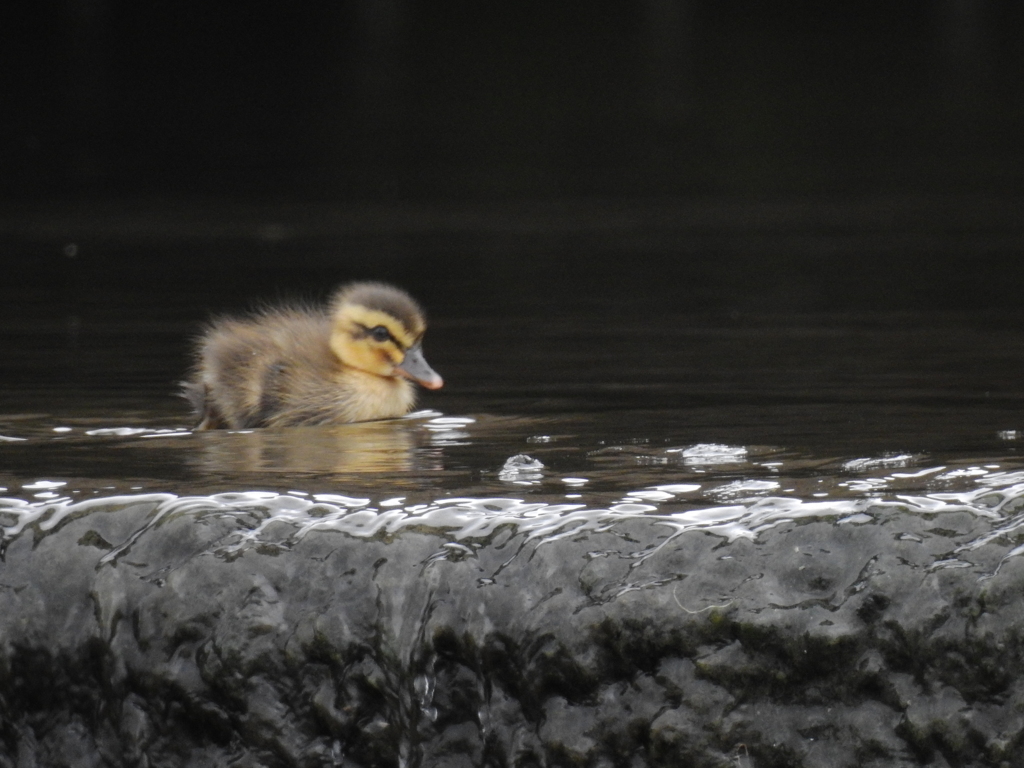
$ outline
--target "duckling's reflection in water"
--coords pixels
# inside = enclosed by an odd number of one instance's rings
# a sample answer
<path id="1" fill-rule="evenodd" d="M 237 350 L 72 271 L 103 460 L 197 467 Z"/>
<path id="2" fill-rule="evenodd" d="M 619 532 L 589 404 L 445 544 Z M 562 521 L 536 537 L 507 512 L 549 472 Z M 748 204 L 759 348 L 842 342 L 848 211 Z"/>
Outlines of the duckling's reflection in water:
<path id="1" fill-rule="evenodd" d="M 201 470 L 208 473 L 235 473 L 242 472 L 322 474 L 396 474 L 439 469 L 442 463 L 434 451 L 419 446 L 426 442 L 414 424 L 404 420 L 385 420 L 350 424 L 243 431 L 210 431 L 201 433 L 201 450 L 194 459 Z"/>

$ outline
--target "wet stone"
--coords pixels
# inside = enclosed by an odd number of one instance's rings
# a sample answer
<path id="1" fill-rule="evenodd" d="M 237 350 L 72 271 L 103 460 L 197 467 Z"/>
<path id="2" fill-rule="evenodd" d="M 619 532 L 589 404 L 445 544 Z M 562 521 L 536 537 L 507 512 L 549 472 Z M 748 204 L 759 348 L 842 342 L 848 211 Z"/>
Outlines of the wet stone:
<path id="1" fill-rule="evenodd" d="M 564 509 L 568 527 L 531 528 L 529 515 L 486 526 L 467 516 L 463 529 L 432 525 L 429 511 L 388 512 L 391 529 L 346 528 L 342 511 L 295 517 L 298 502 L 265 499 L 232 508 L 164 495 L 76 506 L 54 526 L 41 519 L 7 535 L 0 584 L 0 765 L 476 766 L 1012 765 L 1024 734 L 1022 564 L 1002 538 L 974 545 L 975 565 L 936 567 L 937 558 L 978 540 L 978 526 L 969 513 L 946 519 L 899 510 L 854 526 L 827 515 L 776 525 L 734 540 L 704 530 L 672 528 L 664 515 L 631 514 L 590 527 Z M 505 500 L 482 514 L 499 516 L 513 504 Z"/>

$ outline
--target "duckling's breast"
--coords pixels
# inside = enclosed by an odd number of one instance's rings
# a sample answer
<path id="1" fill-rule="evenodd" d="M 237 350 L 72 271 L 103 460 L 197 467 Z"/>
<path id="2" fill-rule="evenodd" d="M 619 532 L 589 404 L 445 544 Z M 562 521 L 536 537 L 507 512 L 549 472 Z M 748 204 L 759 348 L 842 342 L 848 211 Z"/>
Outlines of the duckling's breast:
<path id="1" fill-rule="evenodd" d="M 343 407 L 348 416 L 347 421 L 362 421 L 403 416 L 414 407 L 416 396 L 415 386 L 403 378 L 379 376 L 348 367 L 341 367 L 335 377 L 338 404 Z"/>
<path id="2" fill-rule="evenodd" d="M 348 423 L 398 417 L 409 412 L 415 403 L 415 388 L 406 380 L 375 375 L 334 362 L 328 366 L 323 360 L 318 360 L 316 365 L 310 365 L 308 361 L 292 360 L 279 363 L 272 381 L 267 379 L 262 396 L 262 421 L 267 426 L 291 426 Z"/>

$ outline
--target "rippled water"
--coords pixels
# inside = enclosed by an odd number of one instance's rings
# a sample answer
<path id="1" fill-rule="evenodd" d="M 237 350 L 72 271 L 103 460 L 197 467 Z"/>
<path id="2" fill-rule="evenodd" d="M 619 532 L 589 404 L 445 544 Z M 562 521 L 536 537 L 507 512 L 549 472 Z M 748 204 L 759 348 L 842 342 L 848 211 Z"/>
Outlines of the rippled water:
<path id="1" fill-rule="evenodd" d="M 449 543 L 437 553 L 444 558 L 505 528 L 539 542 L 611 527 L 636 517 L 658 520 L 668 533 L 658 547 L 689 531 L 709 532 L 723 540 L 752 539 L 783 522 L 825 518 L 839 525 L 884 525 L 891 516 L 963 512 L 974 518 L 973 533 L 936 561 L 934 567 L 976 567 L 980 575 L 990 575 L 1001 563 L 987 547 L 984 562 L 975 562 L 974 551 L 998 539 L 1002 558 L 1016 557 L 1024 548 L 1016 545 L 1024 520 L 1024 461 L 1018 456 L 1018 430 L 978 430 L 964 449 L 927 450 L 927 440 L 912 441 L 895 430 L 891 450 L 831 455 L 779 442 L 775 445 L 681 441 L 685 413 L 633 410 L 598 413 L 526 416 L 488 414 L 448 415 L 427 409 L 400 420 L 337 427 L 192 433 L 181 418 L 119 420 L 114 412 L 105 419 L 16 414 L 0 419 L 3 462 L 0 527 L 7 542 L 31 529 L 37 536 L 59 527 L 64 519 L 141 504 L 151 506 L 145 527 L 112 548 L 104 561 L 122 557 L 137 537 L 169 515 L 233 515 L 245 519 L 244 532 L 216 546 L 221 557 L 251 546 L 287 546 L 313 530 L 332 530 L 363 537 L 390 535 L 411 527 L 443 531 Z M 735 425 L 721 431 L 734 436 Z"/>
<path id="2" fill-rule="evenodd" d="M 443 391 L 422 395 L 420 411 L 402 420 L 335 427 L 192 434 L 185 404 L 174 394 L 188 364 L 188 343 L 211 312 L 250 304 L 247 285 L 225 295 L 214 286 L 173 285 L 153 302 L 161 277 L 150 273 L 87 301 L 63 281 L 56 294 L 5 290 L 4 374 L 0 379 L 0 479 L 9 534 L 36 520 L 55 519 L 97 499 L 161 493 L 161 510 L 205 500 L 211 510 L 258 508 L 261 516 L 284 516 L 298 532 L 313 524 L 373 531 L 413 524 L 450 528 L 455 541 L 483 527 L 509 523 L 543 536 L 633 515 L 661 516 L 674 531 L 699 526 L 730 538 L 750 536 L 778 519 L 821 516 L 843 520 L 960 505 L 1001 531 L 1010 501 L 1017 492 L 1024 383 L 1024 326 L 1015 315 L 932 311 L 811 314 L 688 311 L 675 300 L 673 286 L 596 284 L 581 271 L 585 292 L 572 292 L 565 274 L 550 291 L 535 291 L 531 277 L 473 292 L 465 281 L 430 278 L 412 286 L 432 315 L 426 354 L 448 383 Z M 266 296 L 266 284 L 250 288 Z"/>
<path id="3" fill-rule="evenodd" d="M 1020 452 L 1024 333 L 1013 318 L 941 313 L 798 315 L 680 313 L 659 293 L 635 291 L 606 306 L 590 294 L 551 307 L 542 295 L 486 305 L 428 282 L 418 290 L 432 313 L 427 355 L 449 384 L 420 398 L 423 410 L 401 420 L 327 428 L 191 433 L 190 415 L 174 391 L 187 365 L 187 345 L 217 298 L 201 293 L 172 293 L 151 305 L 141 289 L 125 291 L 98 308 L 80 307 L 55 317 L 28 295 L 7 296 L 8 330 L 3 351 L 8 368 L 0 387 L 0 484 L 6 540 L 29 527 L 43 534 L 66 517 L 144 500 L 155 505 L 150 522 L 177 512 L 252 515 L 250 540 L 283 542 L 324 526 L 364 536 L 422 525 L 447 531 L 453 546 L 507 525 L 539 539 L 607 526 L 634 516 L 656 517 L 675 535 L 699 528 L 728 540 L 753 536 L 783 520 L 822 518 L 845 524 L 883 524 L 887 516 L 964 509 L 982 526 L 948 558 L 967 564 L 975 542 L 1013 536 L 1022 481 Z"/>
<path id="4" fill-rule="evenodd" d="M 853 733 L 849 755 L 885 742 L 885 756 L 926 754 L 951 719 L 928 714 L 978 699 L 1018 712 L 983 664 L 1011 665 L 1012 602 L 1024 547 L 1024 319 L 1003 301 L 999 312 L 888 304 L 867 309 L 820 300 L 797 307 L 779 284 L 765 292 L 748 272 L 694 275 L 684 263 L 662 273 L 659 261 L 603 273 L 589 271 L 586 259 L 456 261 L 373 263 L 372 275 L 404 283 L 429 309 L 426 355 L 447 384 L 421 396 L 418 412 L 399 420 L 331 427 L 192 433 L 192 420 L 176 391 L 188 365 L 188 343 L 208 316 L 291 291 L 320 296 L 339 280 L 331 268 L 287 282 L 278 268 L 261 278 L 202 269 L 170 281 L 154 267 L 132 275 L 87 270 L 0 288 L 4 332 L 0 339 L 0 594 L 45 655 L 52 621 L 70 655 L 56 669 L 75 671 L 97 642 L 137 677 L 103 707 L 117 724 L 121 707 L 158 731 L 177 721 L 158 714 L 167 684 L 195 706 L 183 731 L 168 730 L 164 764 L 180 764 L 173 751 L 181 734 L 205 743 L 190 717 L 205 718 L 207 703 L 256 718 L 237 733 L 257 733 L 283 722 L 273 707 L 321 701 L 308 690 L 275 698 L 264 691 L 289 689 L 284 666 L 223 702 L 224 680 L 249 680 L 247 662 L 222 679 L 217 645 L 286 660 L 302 643 L 300 670 L 325 663 L 318 637 L 351 613 L 363 617 L 353 635 L 332 636 L 339 669 L 325 689 L 341 699 L 297 722 L 294 751 L 311 765 L 340 764 L 342 749 L 370 749 L 355 764 L 426 765 L 437 736 L 470 722 L 468 744 L 511 744 L 493 764 L 514 764 L 521 734 L 536 733 L 535 755 L 564 749 L 579 764 L 596 764 L 661 743 L 676 765 L 710 752 L 755 764 L 799 764 L 791 755 L 817 748 L 805 735 L 807 712 L 838 718 L 835 733 Z M 667 703 L 617 748 L 591 743 L 590 736 L 644 699 Z M 947 670 L 947 639 L 977 652 L 974 677 Z M 887 635 L 882 624 L 930 642 L 924 674 L 900 633 Z M 52 745 L 78 738 L 59 715 L 41 731 Z M 978 646 L 952 605 L 972 622 L 1004 621 Z M 154 744 L 145 730 L 110 738 L 116 752 Z M 877 676 L 863 685 L 844 671 L 826 680 L 838 647 L 847 666 Z M 763 712 L 789 712 L 793 726 L 766 733 Z M 484 648 L 521 678 L 502 677 L 475 656 Z M 722 709 L 705 714 L 707 682 L 713 680 Z M 670 709 L 681 717 L 678 732 L 653 725 Z M 466 679 L 434 674 L 457 656 Z M 592 654 L 601 643 L 622 643 L 606 664 Z M 817 661 L 798 648 L 808 636 L 822 641 Z M 579 669 L 596 677 L 582 693 L 572 687 Z M 656 621 L 662 637 L 648 647 L 644 626 Z M 77 714 L 97 707 L 70 699 L 63 711 Z M 160 687 L 146 688 L 149 668 L 162 669 Z M 715 734 L 709 743 L 688 746 L 691 732 Z M 103 668 L 81 691 L 109 685 Z M 594 724 L 598 698 L 608 710 L 606 725 Z M 314 758 L 303 738 L 336 757 Z M 19 700 L 19 717 L 37 705 L 29 695 Z M 578 667 L 548 667 L 566 653 Z M 680 708 L 675 679 L 693 702 Z M 866 722 L 895 737 L 857 730 Z M 445 642 L 466 633 L 457 653 Z M 789 668 L 786 687 L 770 682 Z M 128 614 L 139 626 L 116 629 Z"/>

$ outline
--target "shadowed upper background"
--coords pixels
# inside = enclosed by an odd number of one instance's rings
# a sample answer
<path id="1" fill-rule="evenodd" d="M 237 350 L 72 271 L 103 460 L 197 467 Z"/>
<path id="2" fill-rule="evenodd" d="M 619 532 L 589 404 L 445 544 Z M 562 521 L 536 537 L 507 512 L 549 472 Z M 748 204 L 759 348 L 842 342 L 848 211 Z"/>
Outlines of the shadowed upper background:
<path id="1" fill-rule="evenodd" d="M 44 294 L 68 301 L 86 286 L 115 286 L 142 269 L 218 291 L 240 295 L 366 276 L 393 278 L 418 291 L 426 279 L 493 298 L 545 289 L 574 301 L 578 283 L 590 297 L 672 295 L 677 306 L 709 310 L 1014 307 L 1022 279 L 1024 172 L 1024 6 L 988 0 L 846 3 L 654 0 L 481 3 L 462 0 L 386 0 L 230 5 L 192 0 L 46 0 L 8 5 L 0 12 L 0 242 L 13 264 L 47 268 Z"/>
<path id="2" fill-rule="evenodd" d="M 6 5 L 1 34 L 0 190 L 8 198 L 93 195 L 219 195 L 346 200 L 454 200 L 521 197 L 977 193 L 1021 194 L 1023 182 L 1024 7 L 987 0 L 846 3 L 656 0 L 478 3 L 461 0 L 360 0 L 300 3 L 252 2 L 243 8 L 194 0 L 127 2 L 115 0 L 44 2 Z"/>

